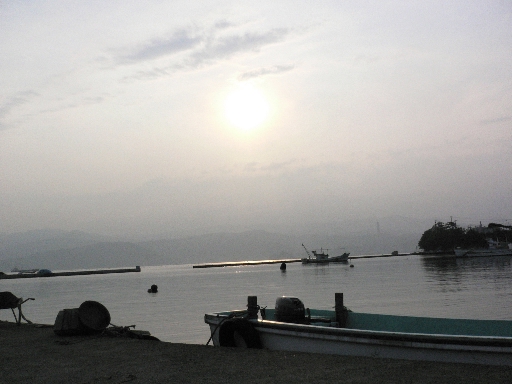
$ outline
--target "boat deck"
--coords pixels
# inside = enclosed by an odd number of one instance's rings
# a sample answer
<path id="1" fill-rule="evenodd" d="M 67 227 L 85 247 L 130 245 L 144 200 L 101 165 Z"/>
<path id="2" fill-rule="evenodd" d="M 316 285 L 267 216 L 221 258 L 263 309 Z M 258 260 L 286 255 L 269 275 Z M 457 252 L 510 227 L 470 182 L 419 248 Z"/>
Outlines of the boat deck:
<path id="1" fill-rule="evenodd" d="M 419 317 L 347 312 L 346 329 L 355 329 L 388 332 L 394 332 L 424 334 L 449 335 L 483 336 L 504 337 L 512 337 L 512 322 L 504 320 L 485 320 L 442 318 Z M 324 321 L 315 323 L 314 318 L 330 319 L 333 325 L 336 321 L 336 316 L 334 311 L 328 310 L 317 310 L 311 309 L 312 323 L 316 325 L 330 327 L 330 323 Z M 266 309 L 266 320 L 270 321 L 274 321 L 275 309 Z"/>

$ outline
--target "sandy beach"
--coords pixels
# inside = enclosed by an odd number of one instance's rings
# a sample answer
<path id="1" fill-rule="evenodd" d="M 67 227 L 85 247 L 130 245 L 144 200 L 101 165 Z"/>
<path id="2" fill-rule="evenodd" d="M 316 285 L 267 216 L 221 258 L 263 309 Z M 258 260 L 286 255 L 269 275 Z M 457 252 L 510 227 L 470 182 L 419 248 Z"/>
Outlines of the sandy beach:
<path id="1" fill-rule="evenodd" d="M 512 367 L 503 367 L 396 360 L 335 356 L 248 349 L 218 348 L 203 345 L 181 344 L 123 337 L 91 336 L 72 336 L 64 337 L 55 335 L 51 326 L 23 324 L 19 326 L 11 322 L 0 322 L 1 358 L 0 383 L 203 383 L 410 383 L 512 383 Z"/>

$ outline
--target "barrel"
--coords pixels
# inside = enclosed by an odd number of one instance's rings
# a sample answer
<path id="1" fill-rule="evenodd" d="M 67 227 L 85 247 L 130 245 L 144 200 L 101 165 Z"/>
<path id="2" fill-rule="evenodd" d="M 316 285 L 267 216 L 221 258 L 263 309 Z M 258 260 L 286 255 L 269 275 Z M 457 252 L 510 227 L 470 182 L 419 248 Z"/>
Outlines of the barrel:
<path id="1" fill-rule="evenodd" d="M 107 308 L 100 303 L 95 301 L 84 301 L 80 306 L 78 310 L 80 321 L 84 325 L 88 328 L 96 331 L 100 331 L 105 329 L 110 323 L 111 319 L 110 314 Z"/>

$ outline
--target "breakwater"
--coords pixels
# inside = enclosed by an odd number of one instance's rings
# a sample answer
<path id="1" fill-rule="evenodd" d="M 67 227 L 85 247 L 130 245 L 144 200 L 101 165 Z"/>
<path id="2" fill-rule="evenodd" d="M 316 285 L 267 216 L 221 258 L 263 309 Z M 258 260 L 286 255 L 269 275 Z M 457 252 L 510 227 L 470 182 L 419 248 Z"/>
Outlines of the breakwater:
<path id="1" fill-rule="evenodd" d="M 94 270 L 72 271 L 55 272 L 43 273 L 29 273 L 7 274 L 0 275 L 0 279 L 9 279 L 32 278 L 50 277 L 67 276 L 89 275 L 102 274 L 122 273 L 137 272 L 141 272 L 140 266 L 136 266 L 135 268 L 126 268 L 108 269 Z"/>
<path id="2" fill-rule="evenodd" d="M 243 261 L 225 262 L 211 263 L 207 263 L 203 264 L 193 265 L 193 268 L 208 268 L 217 267 L 240 266 L 245 266 L 265 264 L 289 263 L 301 262 L 301 259 L 283 259 L 281 260 L 265 260 Z"/>
<path id="3" fill-rule="evenodd" d="M 297 259 L 289 259 L 267 260 L 240 261 L 226 262 L 209 263 L 193 265 L 193 268 L 208 268 L 219 267 L 242 266 L 247 266 L 265 264 L 290 263 L 302 262 L 301 258 Z M 407 256 L 412 255 L 417 253 L 401 253 L 399 254 L 390 254 L 368 255 L 363 255 L 348 257 L 349 260 L 361 259 L 372 258 L 395 257 L 400 256 Z"/>

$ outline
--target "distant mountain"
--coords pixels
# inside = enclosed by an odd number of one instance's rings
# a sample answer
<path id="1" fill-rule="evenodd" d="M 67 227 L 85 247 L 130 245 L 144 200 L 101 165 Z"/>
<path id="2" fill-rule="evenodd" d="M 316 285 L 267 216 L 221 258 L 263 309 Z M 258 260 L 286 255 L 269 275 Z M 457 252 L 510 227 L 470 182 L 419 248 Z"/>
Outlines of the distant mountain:
<path id="1" fill-rule="evenodd" d="M 301 226 L 298 231 L 291 228 L 285 232 L 289 233 L 313 234 L 320 236 L 355 236 L 364 235 L 383 234 L 397 236 L 405 234 L 420 234 L 433 225 L 435 219 L 416 219 L 396 215 L 377 218 L 373 218 L 345 220 L 318 222 L 305 221 L 301 223 L 294 223 L 295 228 Z"/>
<path id="2" fill-rule="evenodd" d="M 213 262 L 276 259 L 300 258 L 308 256 L 301 244 L 304 244 L 310 250 L 322 248 L 328 248 L 331 255 L 341 254 L 345 252 L 350 252 L 352 256 L 361 255 L 390 253 L 395 250 L 403 253 L 415 251 L 420 235 L 414 233 L 410 234 L 394 235 L 380 233 L 351 235 L 320 235 L 314 234 L 300 236 L 272 233 L 264 231 L 249 231 L 240 233 L 229 233 L 211 234 L 178 239 L 162 240 L 138 243 L 160 255 L 159 259 L 157 264 L 193 264 Z"/>
<path id="3" fill-rule="evenodd" d="M 209 234 L 178 239 L 159 240 L 139 243 L 160 255 L 158 264 L 184 264 L 229 261 L 296 258 L 300 257 L 302 249 L 300 239 L 296 236 L 276 234 L 263 231 L 248 231 L 240 233 L 223 233 Z"/>
<path id="4" fill-rule="evenodd" d="M 0 260 L 6 259 L 17 258 L 30 257 L 30 255 L 37 254 L 49 251 L 55 251 L 65 249 L 70 249 L 102 242 L 116 241 L 115 238 L 87 233 L 86 232 L 76 231 L 50 230 L 46 229 L 44 230 L 30 231 L 21 233 L 5 234 L 0 234 Z"/>
<path id="5" fill-rule="evenodd" d="M 155 254 L 149 250 L 139 245 L 127 242 L 103 242 L 74 248 L 54 250 L 36 253 L 23 257 L 4 260 L 0 260 L 0 270 L 9 271 L 15 266 L 21 269 L 34 268 L 46 268 L 52 270 L 93 269 L 102 268 L 109 268 L 124 267 L 140 265 L 150 265 L 149 260 L 155 259 Z"/>
<path id="6" fill-rule="evenodd" d="M 301 258 L 306 256 L 302 243 L 310 250 L 328 247 L 331 256 L 350 251 L 352 256 L 366 254 L 388 254 L 396 250 L 402 253 L 415 251 L 421 233 L 388 234 L 379 230 L 347 234 L 341 231 L 323 231 L 318 227 L 317 231 L 302 235 L 293 235 L 276 233 L 259 230 L 236 233 L 215 233 L 172 239 L 166 239 L 138 242 L 122 241 L 76 231 L 71 232 L 59 231 L 38 231 L 30 233 L 0 236 L 0 271 L 8 272 L 15 267 L 24 269 L 33 268 L 45 268 L 57 270 L 158 265 L 175 264 L 196 264 L 213 262 L 276 259 Z"/>
<path id="7" fill-rule="evenodd" d="M 112 257 L 117 258 L 122 262 L 126 247 L 121 245 L 115 238 L 78 231 L 70 231 L 47 229 L 10 234 L 0 234 L 0 271 L 9 271 L 15 267 L 24 269 L 31 268 L 68 269 L 106 267 L 113 264 L 103 260 L 107 255 L 106 260 Z M 97 244 L 104 244 L 111 243 L 110 252 L 98 252 L 102 247 Z"/>

